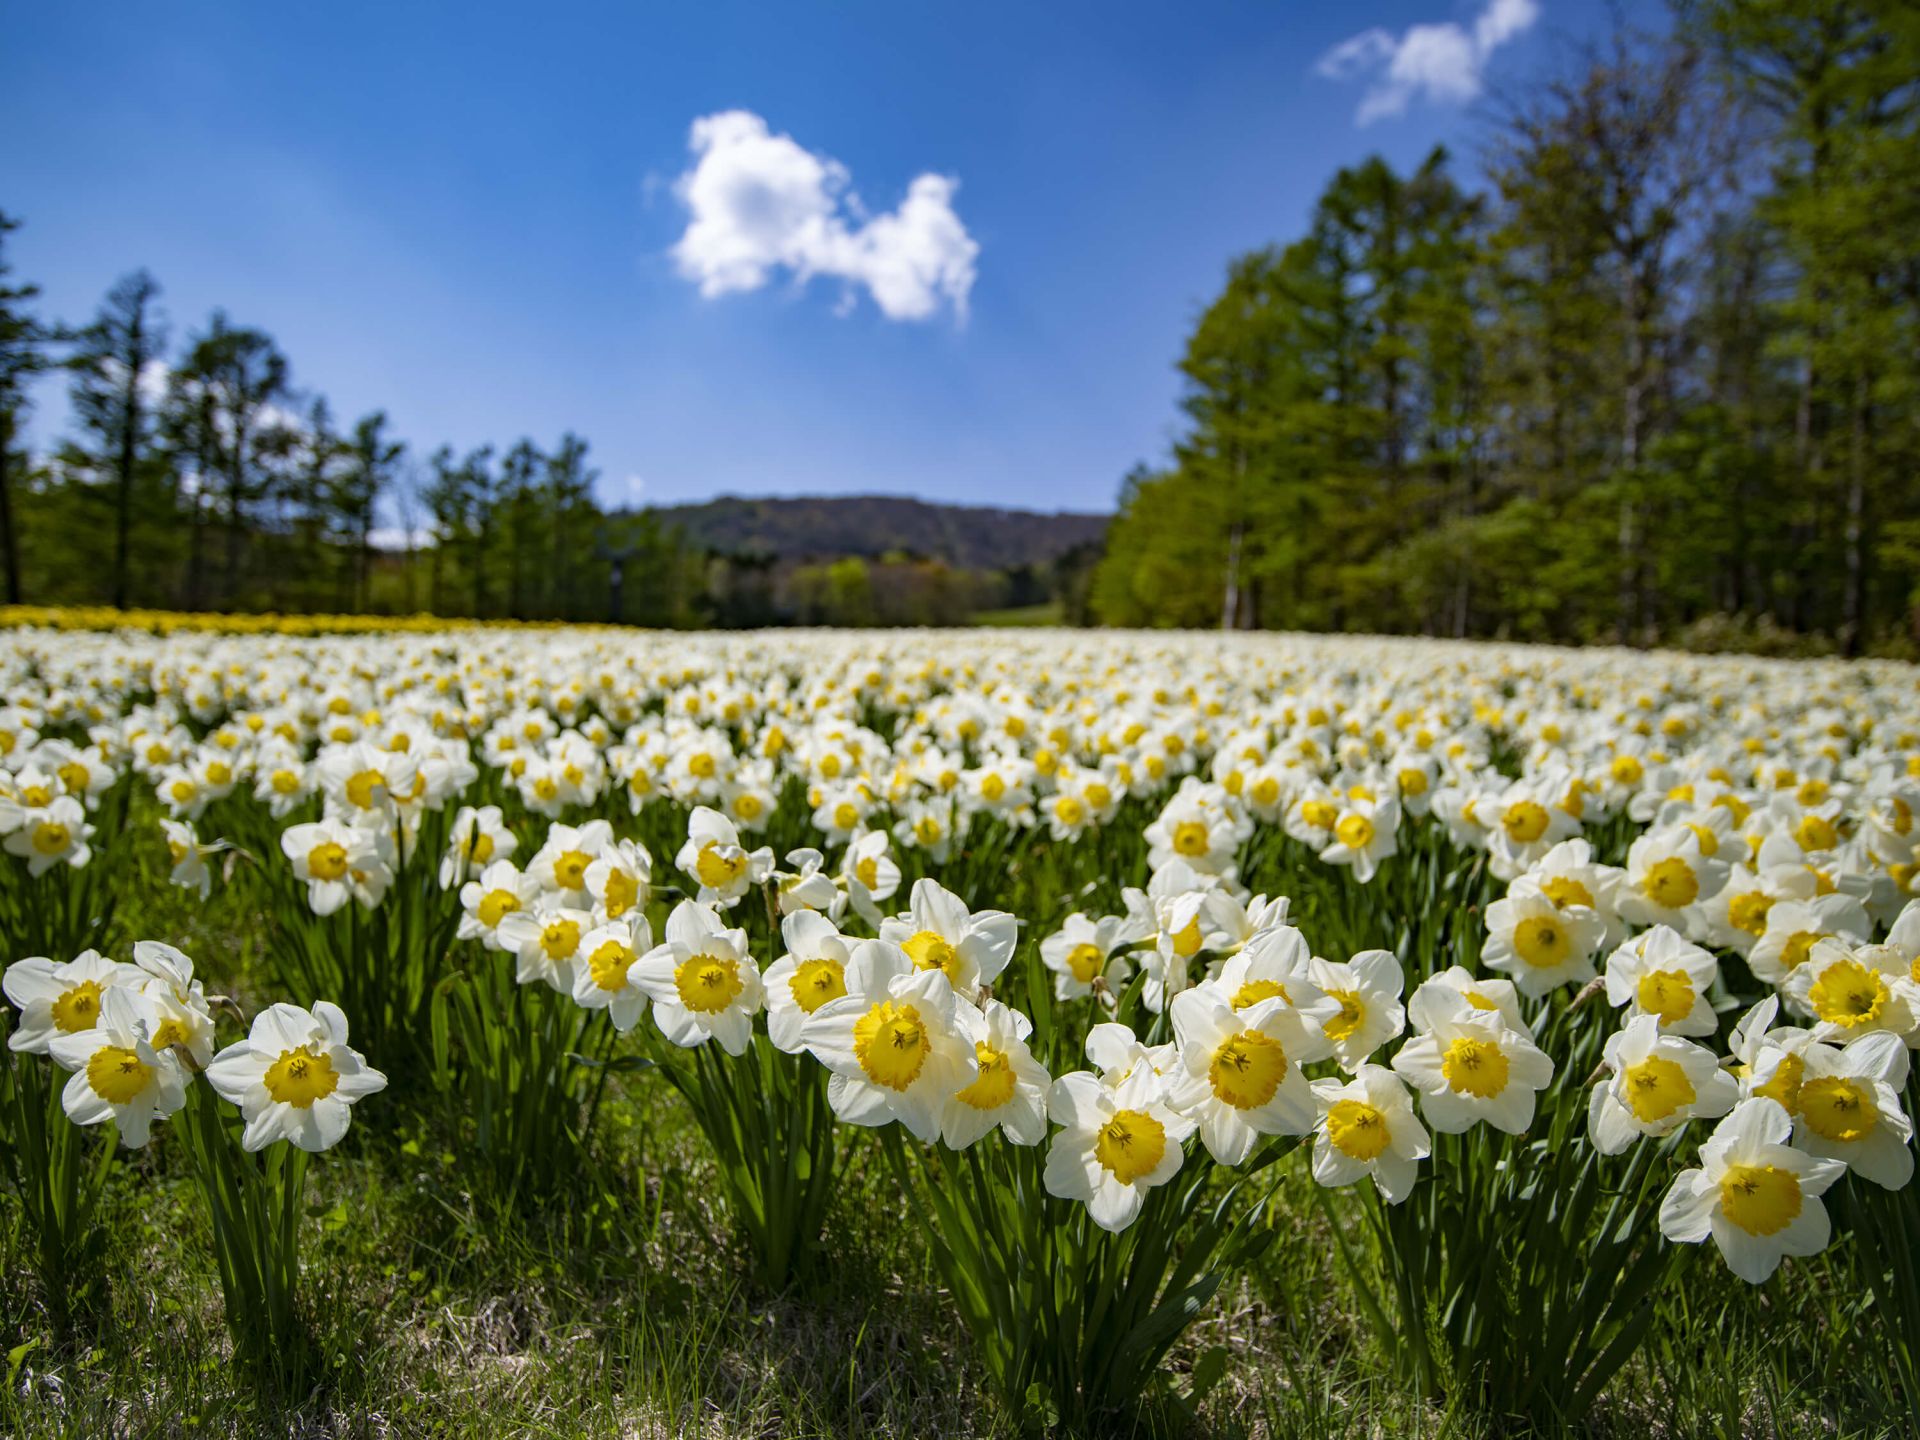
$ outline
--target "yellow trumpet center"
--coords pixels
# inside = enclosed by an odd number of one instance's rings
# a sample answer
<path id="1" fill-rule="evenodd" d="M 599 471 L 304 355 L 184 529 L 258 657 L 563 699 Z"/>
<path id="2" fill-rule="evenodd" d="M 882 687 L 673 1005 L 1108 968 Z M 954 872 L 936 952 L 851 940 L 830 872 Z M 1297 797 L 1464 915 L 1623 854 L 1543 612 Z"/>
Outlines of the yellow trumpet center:
<path id="1" fill-rule="evenodd" d="M 1117 1110 L 1096 1134 L 1094 1152 L 1096 1160 L 1116 1179 L 1126 1184 L 1132 1184 L 1153 1172 L 1163 1160 L 1166 1148 L 1166 1132 L 1160 1121 L 1147 1112 L 1136 1110 Z"/>
<path id="2" fill-rule="evenodd" d="M 272 1100 L 302 1109 L 308 1108 L 317 1100 L 332 1094 L 337 1087 L 339 1078 L 329 1056 L 314 1053 L 311 1046 L 303 1046 L 282 1053 L 264 1075 L 264 1084 Z"/>

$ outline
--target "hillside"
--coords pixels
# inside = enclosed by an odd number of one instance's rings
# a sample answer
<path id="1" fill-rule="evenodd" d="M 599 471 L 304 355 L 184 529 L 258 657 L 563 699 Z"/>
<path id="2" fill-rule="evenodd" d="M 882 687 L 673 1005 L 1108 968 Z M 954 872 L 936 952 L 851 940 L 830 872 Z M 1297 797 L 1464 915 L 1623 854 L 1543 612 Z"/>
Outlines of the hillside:
<path id="1" fill-rule="evenodd" d="M 678 527 L 692 544 L 721 554 L 767 556 L 781 560 L 814 560 L 850 556 L 874 558 L 896 551 L 970 570 L 994 570 L 1050 562 L 1082 543 L 1097 542 L 1105 535 L 1109 516 L 1074 512 L 1043 512 L 942 504 L 895 496 L 752 498 L 725 496 L 706 502 L 649 508 L 663 524 Z"/>

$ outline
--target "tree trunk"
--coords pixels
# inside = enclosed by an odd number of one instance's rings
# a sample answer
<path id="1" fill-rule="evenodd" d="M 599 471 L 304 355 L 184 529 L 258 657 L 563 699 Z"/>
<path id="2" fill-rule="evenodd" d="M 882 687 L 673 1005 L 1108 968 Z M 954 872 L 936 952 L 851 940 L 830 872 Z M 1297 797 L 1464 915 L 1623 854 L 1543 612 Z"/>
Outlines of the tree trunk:
<path id="1" fill-rule="evenodd" d="M 1239 569 L 1242 540 L 1242 524 L 1236 520 L 1230 528 L 1221 625 L 1223 631 L 1236 628 L 1239 600 Z"/>
<path id="2" fill-rule="evenodd" d="M 11 460 L 14 423 L 11 412 L 0 413 L 0 553 L 4 559 L 6 600 L 9 605 L 21 604 L 21 590 L 18 541 L 11 500 Z"/>
<path id="3" fill-rule="evenodd" d="M 1864 372 L 1855 381 L 1844 529 L 1844 560 L 1845 586 L 1840 640 L 1846 657 L 1857 656 L 1862 646 L 1865 609 L 1866 570 L 1864 548 L 1867 454 L 1869 440 L 1868 385 Z"/>
<path id="4" fill-rule="evenodd" d="M 139 427 L 139 375 L 136 367 L 129 367 L 129 374 L 124 392 L 121 419 L 121 440 L 118 458 L 115 562 L 113 580 L 113 604 L 116 609 L 126 610 L 129 596 L 130 541 L 132 517 L 132 499 Z M 140 353 L 143 338 L 136 327 L 129 350 L 136 356 Z"/>

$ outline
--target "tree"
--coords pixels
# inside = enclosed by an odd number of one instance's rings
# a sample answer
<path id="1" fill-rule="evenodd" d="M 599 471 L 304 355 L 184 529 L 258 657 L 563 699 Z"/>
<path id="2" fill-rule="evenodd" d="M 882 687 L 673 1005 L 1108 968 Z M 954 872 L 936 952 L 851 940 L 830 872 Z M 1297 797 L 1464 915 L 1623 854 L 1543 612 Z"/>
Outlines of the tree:
<path id="1" fill-rule="evenodd" d="M 580 513 L 591 505 L 592 486 L 597 474 L 584 463 L 588 448 L 584 440 L 570 432 L 562 436 L 558 448 L 547 457 L 545 487 L 552 541 L 552 567 L 548 579 L 548 614 L 555 618 L 566 618 L 574 613 L 575 576 L 583 543 L 577 532 Z"/>
<path id="2" fill-rule="evenodd" d="M 354 609 L 366 609 L 370 598 L 371 537 L 379 497 L 393 488 L 406 452 L 405 444 L 387 435 L 388 417 L 383 410 L 362 417 L 355 425 L 352 437 L 342 448 L 343 460 L 331 493 L 331 504 L 342 532 L 351 545 L 354 581 L 351 602 Z"/>
<path id="3" fill-rule="evenodd" d="M 242 548 L 252 505 L 268 493 L 270 477 L 262 470 L 261 457 L 269 432 L 287 429 L 287 418 L 278 405 L 291 395 L 287 361 L 267 335 L 258 330 L 232 327 L 223 312 L 216 311 L 206 333 L 194 339 L 171 381 L 173 403 L 185 422 L 179 428 L 191 435 L 203 481 L 221 491 L 225 512 L 225 545 L 222 581 L 226 603 L 237 603 L 240 593 Z"/>
<path id="4" fill-rule="evenodd" d="M 18 525 L 12 487 L 18 435 L 30 408 L 29 386 L 33 377 L 49 368 L 48 346 L 57 336 L 29 308 L 40 293 L 36 285 L 8 285 L 11 268 L 4 256 L 5 237 L 21 223 L 0 211 L 0 562 L 4 562 L 6 599 L 9 604 L 20 604 L 22 595 Z"/>
<path id="5" fill-rule="evenodd" d="M 137 478 L 153 440 L 152 394 L 165 360 L 167 332 L 155 306 L 161 288 L 149 273 L 140 269 L 122 279 L 109 291 L 94 321 L 77 336 L 78 346 L 68 362 L 74 376 L 69 396 L 76 422 L 93 438 L 94 448 L 86 459 L 91 469 L 109 479 L 114 493 L 114 562 L 112 574 L 112 604 L 126 609 L 133 564 L 131 551 Z"/>

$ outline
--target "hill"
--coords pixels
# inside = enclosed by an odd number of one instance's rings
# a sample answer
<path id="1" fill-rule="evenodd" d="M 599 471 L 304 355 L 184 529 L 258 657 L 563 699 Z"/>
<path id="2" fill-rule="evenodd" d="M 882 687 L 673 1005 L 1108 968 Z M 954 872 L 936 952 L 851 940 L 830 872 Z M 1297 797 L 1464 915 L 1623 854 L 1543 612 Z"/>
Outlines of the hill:
<path id="1" fill-rule="evenodd" d="M 1111 517 L 1077 512 L 1045 512 L 934 503 L 905 497 L 867 495 L 836 497 L 753 498 L 725 496 L 704 502 L 648 508 L 663 524 L 679 528 L 691 544 L 720 554 L 806 561 L 855 556 L 872 559 L 897 552 L 970 570 L 996 570 L 1051 562 L 1077 546 L 1102 540 Z"/>

